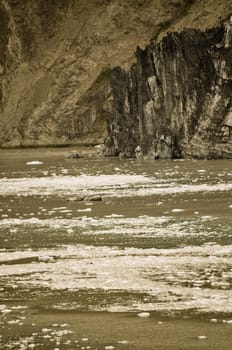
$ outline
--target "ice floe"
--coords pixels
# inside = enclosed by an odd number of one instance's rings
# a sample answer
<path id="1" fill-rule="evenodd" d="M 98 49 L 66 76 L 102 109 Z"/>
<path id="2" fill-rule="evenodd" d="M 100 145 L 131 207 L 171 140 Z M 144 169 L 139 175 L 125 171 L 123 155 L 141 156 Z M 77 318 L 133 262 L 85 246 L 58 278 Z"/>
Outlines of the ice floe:
<path id="1" fill-rule="evenodd" d="M 40 161 L 39 161 L 29 161 L 25 164 L 30 165 L 40 165 L 44 163 Z"/>
<path id="2" fill-rule="evenodd" d="M 95 176 L 91 175 L 85 176 L 61 176 L 33 178 L 2 179 L 0 183 L 0 194 L 5 195 L 60 195 L 67 196 L 75 194 L 79 196 L 84 194 L 86 196 L 101 195 L 108 197 L 125 197 L 136 196 L 159 195 L 190 193 L 206 192 L 227 191 L 232 190 L 232 183 L 202 184 L 182 184 L 174 182 L 169 182 L 165 183 L 155 178 L 138 175 L 103 175 Z"/>

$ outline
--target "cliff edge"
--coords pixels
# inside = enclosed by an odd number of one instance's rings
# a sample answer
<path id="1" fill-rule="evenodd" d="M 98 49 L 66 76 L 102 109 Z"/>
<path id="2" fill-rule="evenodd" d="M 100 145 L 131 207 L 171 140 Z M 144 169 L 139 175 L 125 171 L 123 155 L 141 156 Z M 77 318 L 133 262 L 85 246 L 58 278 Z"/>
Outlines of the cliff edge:
<path id="1" fill-rule="evenodd" d="M 217 27 L 204 31 L 197 29 L 185 29 L 179 32 L 169 32 L 158 44 L 152 43 L 143 50 L 138 48 L 136 53 L 137 61 L 127 73 L 119 67 L 114 69 L 112 73 L 112 85 L 113 99 L 112 112 L 109 119 L 108 130 L 109 135 L 106 141 L 107 153 L 128 157 L 135 156 L 137 146 L 144 156 L 155 158 L 184 158 L 188 157 L 207 158 L 232 158 L 232 16 L 226 22 Z"/>

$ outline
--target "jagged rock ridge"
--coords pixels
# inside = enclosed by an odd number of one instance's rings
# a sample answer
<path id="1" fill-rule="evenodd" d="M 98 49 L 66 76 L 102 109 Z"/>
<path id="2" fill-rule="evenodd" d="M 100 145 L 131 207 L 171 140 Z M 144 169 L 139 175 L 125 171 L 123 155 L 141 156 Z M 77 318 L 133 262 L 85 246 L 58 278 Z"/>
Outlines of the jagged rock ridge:
<path id="1" fill-rule="evenodd" d="M 218 27 L 205 31 L 194 29 L 186 29 L 180 32 L 169 33 L 158 44 L 152 43 L 143 50 L 138 48 L 136 53 L 137 61 L 127 73 L 119 67 L 113 69 L 111 82 L 113 95 L 112 110 L 108 123 L 108 136 L 106 140 L 106 155 L 135 156 L 136 146 L 140 146 L 144 155 L 153 158 L 171 158 L 188 157 L 209 158 L 232 157 L 232 17 L 226 23 Z"/>

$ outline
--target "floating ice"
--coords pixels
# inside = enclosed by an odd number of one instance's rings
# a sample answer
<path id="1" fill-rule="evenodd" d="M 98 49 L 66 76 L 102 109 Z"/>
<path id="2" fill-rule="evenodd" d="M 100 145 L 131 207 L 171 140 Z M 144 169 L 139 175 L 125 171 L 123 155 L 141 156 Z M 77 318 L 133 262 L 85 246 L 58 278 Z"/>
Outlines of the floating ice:
<path id="1" fill-rule="evenodd" d="M 136 196 L 159 195 L 205 192 L 226 191 L 232 190 L 232 183 L 204 184 L 179 184 L 175 182 L 161 182 L 155 178 L 150 178 L 140 175 L 116 175 L 101 175 L 95 176 L 91 175 L 81 176 L 61 176 L 49 177 L 27 178 L 5 179 L 1 179 L 0 186 L 0 193 L 3 195 L 42 195 L 54 195 L 54 193 L 57 195 L 68 196 L 75 193 L 78 196 L 82 196 L 84 191 L 86 197 L 96 195 L 108 197 L 125 197 Z"/>
<path id="2" fill-rule="evenodd" d="M 20 320 L 16 319 L 18 320 L 11 320 L 7 322 L 8 324 L 12 325 L 20 323 Z"/>
<path id="3" fill-rule="evenodd" d="M 232 324 L 232 320 L 223 320 L 223 323 L 230 324 Z"/>
<path id="4" fill-rule="evenodd" d="M 143 318 L 145 318 L 150 317 L 150 313 L 148 312 L 140 312 L 142 313 L 138 313 L 137 316 Z"/>
<path id="5" fill-rule="evenodd" d="M 12 310 L 10 309 L 2 309 L 1 312 L 3 314 L 7 314 L 12 312 Z"/>
<path id="6" fill-rule="evenodd" d="M 185 209 L 181 209 L 175 208 L 177 209 L 173 209 L 172 212 L 174 213 L 183 212 L 184 210 Z"/>
<path id="7" fill-rule="evenodd" d="M 110 215 L 105 215 L 105 218 L 120 218 L 125 216 L 121 214 L 112 214 Z"/>
<path id="8" fill-rule="evenodd" d="M 40 165 L 44 163 L 40 161 L 39 161 L 30 161 L 25 164 L 30 165 Z"/>
<path id="9" fill-rule="evenodd" d="M 91 212 L 92 210 L 92 208 L 87 208 L 85 209 L 79 209 L 76 211 L 81 212 Z"/>
<path id="10" fill-rule="evenodd" d="M 52 330 L 47 328 L 43 328 L 42 331 L 44 333 L 48 333 L 52 331 Z"/>

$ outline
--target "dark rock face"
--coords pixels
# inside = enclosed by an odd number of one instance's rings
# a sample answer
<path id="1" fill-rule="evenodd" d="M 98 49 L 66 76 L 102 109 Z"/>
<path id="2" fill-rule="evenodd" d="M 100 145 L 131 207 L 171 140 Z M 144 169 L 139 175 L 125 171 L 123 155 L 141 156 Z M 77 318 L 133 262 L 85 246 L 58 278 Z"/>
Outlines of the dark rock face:
<path id="1" fill-rule="evenodd" d="M 111 115 L 108 119 L 108 136 L 105 143 L 106 147 L 106 154 L 111 155 L 135 156 L 136 147 L 140 145 L 144 155 L 153 158 L 175 158 L 188 157 L 209 158 L 232 157 L 232 18 L 220 27 L 203 32 L 199 30 L 187 29 L 179 33 L 175 32 L 170 33 L 158 44 L 151 43 L 145 50 L 137 49 L 136 53 L 137 61 L 127 73 L 118 67 L 113 70 L 111 81 L 113 98 Z"/>

